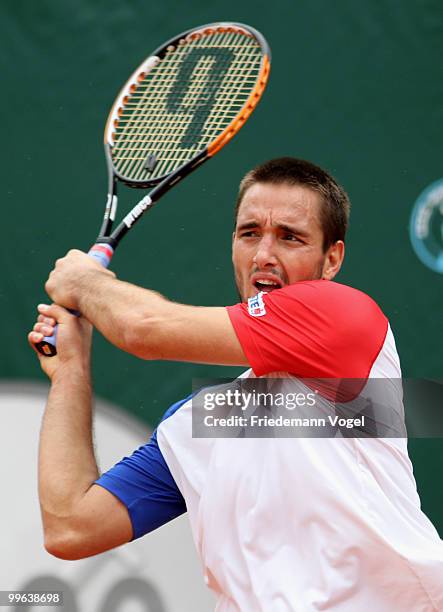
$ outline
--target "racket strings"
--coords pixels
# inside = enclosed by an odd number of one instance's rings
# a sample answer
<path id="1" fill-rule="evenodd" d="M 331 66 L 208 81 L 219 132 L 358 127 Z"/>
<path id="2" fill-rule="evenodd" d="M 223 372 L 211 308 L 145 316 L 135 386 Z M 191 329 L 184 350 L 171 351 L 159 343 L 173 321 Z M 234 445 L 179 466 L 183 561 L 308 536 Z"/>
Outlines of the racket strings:
<path id="1" fill-rule="evenodd" d="M 169 127 L 167 134 L 167 140 L 158 148 L 159 152 L 164 152 L 167 147 L 167 142 L 173 138 L 178 136 L 182 136 L 181 132 L 185 129 L 189 121 L 186 115 L 180 115 L 180 121 L 175 118 L 171 121 L 168 122 L 168 112 L 167 114 L 164 108 L 162 113 L 158 114 L 158 122 L 152 122 L 160 125 L 164 124 L 166 128 Z M 164 66 L 162 83 L 167 85 L 169 92 L 170 90 L 170 82 L 172 78 L 175 78 L 177 71 L 177 66 L 181 58 L 173 54 L 172 61 L 170 59 Z M 196 94 L 201 95 L 198 89 L 189 87 L 188 80 L 180 87 L 176 87 L 174 91 L 176 96 L 183 95 L 182 91 L 186 92 L 186 89 L 193 91 L 195 96 Z M 130 132 L 138 132 L 140 127 L 142 127 L 142 121 L 136 115 L 136 119 L 131 119 L 129 127 L 131 128 Z M 181 155 L 171 160 L 170 155 L 168 161 L 178 161 L 185 160 L 187 152 L 182 150 Z M 146 141 L 150 141 L 152 138 L 152 133 L 142 139 L 139 135 L 136 139 L 137 141 L 144 140 L 146 145 Z M 158 170 L 161 174 L 168 173 L 169 169 L 160 167 Z M 205 70 L 196 71 L 198 77 L 200 73 L 207 74 L 207 65 Z M 157 133 L 162 131 L 162 127 L 159 127 Z M 194 146 L 195 150 L 199 150 L 197 146 Z M 146 88 L 149 93 L 150 87 Z M 208 58 L 205 62 L 208 64 Z M 191 153 L 195 153 L 193 149 Z M 184 106 L 185 101 L 183 101 Z"/>
<path id="2" fill-rule="evenodd" d="M 164 126 L 170 124 L 174 131 L 179 131 L 181 126 L 184 130 L 188 122 L 186 117 L 182 120 L 181 125 L 176 119 L 168 122 L 168 118 L 161 117 L 161 121 L 156 122 L 152 121 L 146 123 L 150 123 L 154 127 L 155 123 L 159 124 Z M 143 121 L 139 119 L 136 114 L 136 119 L 131 118 L 130 123 L 130 127 L 137 128 L 129 131 L 129 133 L 138 131 L 139 128 L 143 125 Z M 150 140 L 139 135 L 136 139 L 136 142 Z M 184 159 L 186 151 L 178 158 L 174 158 L 174 162 L 178 159 Z M 243 96 L 243 99 L 239 99 L 242 104 L 247 100 L 248 96 Z M 231 113 L 231 118 L 236 116 L 238 109 L 235 109 L 235 112 Z M 218 105 L 212 109 L 213 113 L 219 110 Z M 204 71 L 197 71 L 196 69 L 197 76 L 202 72 L 206 75 L 206 70 Z M 140 147 L 133 147 L 134 152 L 135 151 L 140 149 Z M 191 131 L 191 136 L 195 137 L 195 129 L 193 134 Z M 128 155 L 125 157 L 134 157 L 129 155 Z M 238 91 L 234 92 L 238 95 Z M 161 132 L 161 126 L 159 129 Z M 255 79 L 253 81 L 255 84 Z M 229 114 L 226 115 L 229 117 Z M 237 88 L 238 90 L 241 88 Z"/>
<path id="3" fill-rule="evenodd" d="M 124 106 L 114 134 L 115 144 L 112 153 L 114 164 L 121 175 L 134 180 L 153 179 L 166 175 L 183 164 L 215 139 L 238 115 L 248 100 L 257 82 L 262 62 L 262 53 L 260 45 L 253 37 L 241 33 L 221 32 L 189 41 L 168 51 L 164 59 L 147 74 Z M 157 163 L 151 173 L 145 169 L 146 157 L 151 154 L 156 157 Z"/>

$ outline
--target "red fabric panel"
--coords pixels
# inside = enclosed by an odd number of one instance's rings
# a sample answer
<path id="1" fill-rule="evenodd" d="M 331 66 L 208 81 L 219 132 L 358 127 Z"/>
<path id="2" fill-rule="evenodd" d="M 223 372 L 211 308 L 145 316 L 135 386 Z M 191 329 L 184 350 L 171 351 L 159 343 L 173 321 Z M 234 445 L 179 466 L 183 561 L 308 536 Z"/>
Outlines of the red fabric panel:
<path id="1" fill-rule="evenodd" d="M 244 351 L 255 374 L 261 376 L 274 372 L 287 372 L 297 377 L 346 378 L 367 378 L 374 362 L 382 347 L 387 331 L 388 321 L 376 303 L 367 295 L 353 288 L 326 280 L 299 282 L 263 295 L 263 301 L 266 313 L 261 316 L 250 316 L 247 302 L 227 307 L 230 319 Z"/>

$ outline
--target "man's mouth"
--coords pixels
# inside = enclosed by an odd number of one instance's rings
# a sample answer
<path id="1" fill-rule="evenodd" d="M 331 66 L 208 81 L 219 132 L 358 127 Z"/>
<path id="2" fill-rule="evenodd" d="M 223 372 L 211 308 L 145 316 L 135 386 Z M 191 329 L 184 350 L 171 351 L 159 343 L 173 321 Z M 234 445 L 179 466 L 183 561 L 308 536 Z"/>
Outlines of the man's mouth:
<path id="1" fill-rule="evenodd" d="M 257 273 L 252 276 L 251 281 L 253 285 L 257 290 L 259 292 L 270 292 L 276 289 L 283 287 L 283 283 L 277 276 L 269 274 L 267 275 L 262 275 Z"/>

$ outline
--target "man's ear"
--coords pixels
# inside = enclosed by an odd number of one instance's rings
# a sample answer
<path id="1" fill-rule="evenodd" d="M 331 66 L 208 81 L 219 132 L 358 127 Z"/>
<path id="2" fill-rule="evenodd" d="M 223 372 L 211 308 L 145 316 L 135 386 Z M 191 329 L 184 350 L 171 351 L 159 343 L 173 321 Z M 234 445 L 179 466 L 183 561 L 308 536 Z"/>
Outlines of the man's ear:
<path id="1" fill-rule="evenodd" d="M 339 240 L 329 247 L 326 253 L 324 262 L 323 266 L 322 277 L 323 279 L 332 280 L 336 276 L 340 269 L 344 258 L 345 252 L 345 246 L 343 241 Z"/>

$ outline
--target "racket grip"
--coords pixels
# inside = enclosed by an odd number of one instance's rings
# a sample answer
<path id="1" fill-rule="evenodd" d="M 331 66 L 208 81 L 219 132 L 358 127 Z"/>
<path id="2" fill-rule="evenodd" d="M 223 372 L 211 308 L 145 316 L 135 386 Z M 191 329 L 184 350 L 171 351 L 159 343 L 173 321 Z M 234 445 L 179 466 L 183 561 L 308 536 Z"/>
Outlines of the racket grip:
<path id="1" fill-rule="evenodd" d="M 114 250 L 108 243 L 97 243 L 89 250 L 88 255 L 93 258 L 106 268 L 108 267 L 113 256 Z M 54 328 L 53 334 L 50 336 L 44 337 L 43 340 L 35 344 L 35 346 L 39 353 L 47 357 L 51 357 L 57 355 L 56 343 L 57 345 L 57 339 L 58 323 Z M 81 312 L 70 310 L 71 313 L 76 316 L 81 316 Z"/>

